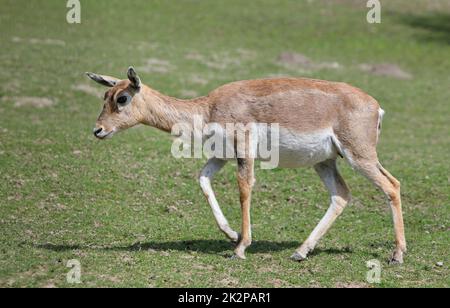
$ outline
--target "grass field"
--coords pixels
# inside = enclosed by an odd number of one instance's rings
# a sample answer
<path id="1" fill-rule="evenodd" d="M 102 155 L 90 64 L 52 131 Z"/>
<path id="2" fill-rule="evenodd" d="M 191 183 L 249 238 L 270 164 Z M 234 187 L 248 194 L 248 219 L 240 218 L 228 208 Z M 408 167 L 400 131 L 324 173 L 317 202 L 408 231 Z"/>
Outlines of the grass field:
<path id="1" fill-rule="evenodd" d="M 382 24 L 367 24 L 365 1 L 290 1 L 286 0 L 224 1 L 82 1 L 81 25 L 67 24 L 65 1 L 3 0 L 0 15 L 0 175 L 0 287 L 393 287 L 449 287 L 450 205 L 449 153 L 450 149 L 450 6 L 447 0 L 406 0 L 382 1 Z M 170 153 L 171 137 L 153 129 L 141 127 L 125 132 L 106 142 L 96 141 L 91 132 L 101 108 L 102 89 L 87 80 L 83 72 L 90 71 L 124 78 L 128 65 L 134 65 L 145 83 L 168 95 L 186 98 L 206 94 L 218 86 L 231 81 L 272 76 L 300 76 L 349 82 L 376 97 L 387 112 L 379 150 L 381 161 L 401 181 L 409 252 L 403 266 L 390 266 L 386 263 L 395 244 L 390 212 L 381 193 L 341 161 L 340 166 L 353 194 L 353 201 L 308 261 L 297 264 L 288 258 L 306 238 L 326 211 L 330 198 L 312 169 L 258 171 L 253 203 L 253 222 L 254 244 L 248 251 L 246 261 L 229 260 L 233 248 L 218 230 L 196 180 L 204 160 L 175 160 Z M 235 230 L 240 226 L 239 201 L 234 167 L 230 165 L 216 177 L 215 188 L 222 207 Z M 381 285 L 371 285 L 366 282 L 367 260 L 379 259 L 383 265 Z M 77 259 L 82 265 L 82 285 L 71 285 L 66 282 L 67 261 Z"/>

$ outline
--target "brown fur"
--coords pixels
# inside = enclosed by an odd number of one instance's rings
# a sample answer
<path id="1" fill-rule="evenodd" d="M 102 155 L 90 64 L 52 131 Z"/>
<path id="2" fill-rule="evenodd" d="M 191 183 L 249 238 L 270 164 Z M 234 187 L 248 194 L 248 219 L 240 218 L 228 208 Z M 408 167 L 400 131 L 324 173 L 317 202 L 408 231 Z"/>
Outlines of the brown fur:
<path id="1" fill-rule="evenodd" d="M 284 78 L 240 81 L 225 85 L 213 91 L 207 96 L 189 100 L 182 100 L 166 96 L 150 88 L 140 84 L 140 80 L 131 67 L 129 73 L 129 80 L 122 81 L 90 73 L 89 77 L 102 84 L 110 84 L 112 88 L 105 94 L 105 106 L 98 120 L 96 129 L 101 128 L 107 132 L 116 132 L 140 124 L 149 125 L 170 133 L 174 124 L 182 122 L 192 123 L 194 115 L 201 115 L 206 123 L 278 123 L 281 127 L 290 131 L 305 134 L 323 129 L 332 129 L 341 150 L 352 166 L 363 174 L 386 194 L 393 213 L 397 246 L 392 261 L 401 262 L 406 251 L 400 191 L 400 184 L 378 161 L 376 149 L 380 124 L 380 107 L 376 100 L 360 90 L 347 84 L 318 80 L 299 78 Z M 336 159 L 317 164 L 315 168 L 332 195 L 332 201 L 329 211 L 307 241 L 297 251 L 293 258 L 297 260 L 304 259 L 330 227 L 333 222 L 342 212 L 350 199 L 350 193 L 336 166 Z M 241 239 L 235 251 L 237 257 L 245 258 L 244 251 L 251 243 L 250 207 L 252 190 L 254 182 L 254 159 L 238 159 L 238 178 L 242 215 L 242 232 Z M 133 97 L 131 104 L 120 109 L 115 101 L 124 91 Z M 236 234 L 229 226 L 224 217 L 220 217 L 223 222 L 221 229 L 227 236 L 236 238 Z M 215 201 L 215 196 L 204 191 L 210 191 L 210 180 L 204 178 L 203 189 L 209 202 Z M 207 168 L 202 173 L 204 177 L 212 177 Z M 222 168 L 224 164 L 215 162 L 218 166 L 216 172 Z"/>
<path id="2" fill-rule="evenodd" d="M 121 81 L 115 87 L 108 91 L 107 100 L 109 107 L 105 109 L 103 120 L 117 111 L 114 100 L 120 92 L 127 91 L 135 94 L 130 121 L 114 120 L 119 126 L 125 128 L 139 124 L 147 124 L 169 132 L 176 122 L 191 120 L 193 114 L 198 114 L 203 116 L 206 123 L 210 122 L 221 123 L 279 123 L 282 128 L 292 129 L 299 132 L 308 132 L 331 126 L 335 131 L 340 141 L 351 146 L 352 142 L 358 142 L 362 139 L 368 140 L 370 144 L 376 144 L 379 105 L 375 100 L 360 90 L 343 83 L 337 83 L 319 80 L 286 78 L 284 79 L 268 79 L 234 82 L 221 87 L 213 91 L 207 96 L 189 100 L 182 100 L 166 96 L 154 90 L 144 86 L 140 93 L 136 94 L 134 90 L 129 87 L 130 81 Z"/>
<path id="3" fill-rule="evenodd" d="M 241 240 L 235 250 L 235 255 L 241 259 L 245 259 L 245 249 L 251 245 L 252 241 L 251 228 L 250 211 L 252 190 L 255 182 L 254 175 L 254 160 L 250 159 L 238 159 L 238 181 L 240 194 L 240 198 L 242 217 L 242 224 L 241 228 L 242 232 L 241 236 Z"/>

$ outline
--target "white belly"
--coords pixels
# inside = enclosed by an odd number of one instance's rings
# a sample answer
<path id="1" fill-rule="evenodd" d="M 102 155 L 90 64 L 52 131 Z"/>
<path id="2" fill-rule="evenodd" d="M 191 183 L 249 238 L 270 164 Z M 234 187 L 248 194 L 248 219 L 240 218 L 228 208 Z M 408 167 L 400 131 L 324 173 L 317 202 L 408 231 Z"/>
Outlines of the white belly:
<path id="1" fill-rule="evenodd" d="M 337 151 L 332 140 L 333 133 L 331 129 L 328 129 L 311 133 L 298 133 L 285 129 L 280 129 L 279 154 L 279 167 L 284 168 L 291 168 L 311 166 L 329 159 L 333 159 L 337 157 Z"/>
<path id="2" fill-rule="evenodd" d="M 257 145 L 257 153 L 254 154 L 258 161 L 270 162 L 269 169 L 276 168 L 287 168 L 308 167 L 327 160 L 336 158 L 338 153 L 333 142 L 334 134 L 331 128 L 320 130 L 314 132 L 304 133 L 295 132 L 291 130 L 280 127 L 277 133 L 260 124 L 257 128 L 257 134 L 252 135 Z M 229 140 L 225 136 L 222 129 L 214 132 L 214 144 L 221 144 L 226 143 L 232 147 L 222 147 L 219 149 L 214 146 L 213 155 L 205 155 L 209 157 L 214 157 L 227 160 L 235 160 L 234 137 Z M 261 152 L 261 148 L 267 149 L 264 155 Z M 249 145 L 245 141 L 245 148 L 248 149 Z M 231 149 L 230 153 L 226 153 L 226 149 Z M 266 142 L 261 141 L 266 140 Z"/>

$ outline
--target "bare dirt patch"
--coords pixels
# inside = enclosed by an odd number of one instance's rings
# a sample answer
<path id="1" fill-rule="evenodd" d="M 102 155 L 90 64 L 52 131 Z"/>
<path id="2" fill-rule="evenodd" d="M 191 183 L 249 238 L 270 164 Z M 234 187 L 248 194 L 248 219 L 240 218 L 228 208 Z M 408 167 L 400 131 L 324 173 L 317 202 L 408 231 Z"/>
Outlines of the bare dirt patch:
<path id="1" fill-rule="evenodd" d="M 4 97 L 0 100 L 5 101 L 14 102 L 14 106 L 18 108 L 23 107 L 45 108 L 54 106 L 56 104 L 55 101 L 49 98 L 41 97 Z"/>
<path id="2" fill-rule="evenodd" d="M 17 80 L 11 80 L 11 81 L 4 83 L 2 87 L 3 88 L 5 92 L 14 93 L 19 93 L 21 88 L 21 85 L 19 81 Z"/>
<path id="3" fill-rule="evenodd" d="M 279 55 L 277 60 L 279 64 L 288 65 L 299 65 L 308 67 L 313 65 L 313 64 L 312 60 L 302 54 L 289 52 L 283 52 L 283 53 Z"/>
<path id="4" fill-rule="evenodd" d="M 202 61 L 204 60 L 204 56 L 197 52 L 189 52 L 189 53 L 185 55 L 185 57 L 187 60 Z"/>
<path id="5" fill-rule="evenodd" d="M 196 91 L 190 90 L 182 90 L 180 93 L 181 97 L 189 98 L 193 98 L 198 97 L 198 93 Z"/>
<path id="6" fill-rule="evenodd" d="M 18 43 L 22 43 L 35 45 L 39 44 L 40 45 L 48 45 L 59 46 L 64 47 L 66 44 L 66 42 L 61 40 L 56 39 L 44 38 L 46 39 L 34 38 L 27 38 L 13 37 L 11 42 Z"/>
<path id="7" fill-rule="evenodd" d="M 235 59 L 228 57 L 219 58 L 218 56 L 214 56 L 212 57 L 214 58 L 200 61 L 203 64 L 209 68 L 220 70 L 224 70 L 230 66 L 230 65 L 234 65 L 235 66 L 240 65 L 241 62 L 237 59 Z"/>
<path id="8" fill-rule="evenodd" d="M 295 76 L 287 74 L 278 73 L 276 74 L 270 74 L 265 76 L 265 78 L 271 79 L 284 78 L 295 78 Z"/>
<path id="9" fill-rule="evenodd" d="M 203 86 L 207 85 L 209 82 L 209 80 L 203 77 L 195 75 L 191 75 L 188 81 L 193 84 L 197 84 Z"/>
<path id="10" fill-rule="evenodd" d="M 337 283 L 336 284 L 336 288 L 347 289 L 355 289 L 368 288 L 371 286 L 366 283 L 356 282 L 345 283 L 343 282 L 339 282 Z"/>
<path id="11" fill-rule="evenodd" d="M 288 69 L 301 70 L 310 70 L 331 69 L 337 69 L 341 67 L 340 63 L 334 62 L 314 62 L 309 58 L 302 54 L 293 52 L 282 52 L 278 57 L 276 63 L 279 65 L 284 67 Z"/>
<path id="12" fill-rule="evenodd" d="M 138 68 L 140 70 L 147 73 L 157 73 L 164 74 L 168 73 L 176 68 L 176 67 L 166 60 L 154 58 L 149 58 L 151 59 L 147 59 L 144 65 Z"/>
<path id="13" fill-rule="evenodd" d="M 110 275 L 108 275 L 102 274 L 104 275 L 100 275 L 99 277 L 101 280 L 111 282 L 115 284 L 122 283 L 122 281 L 119 277 Z"/>
<path id="14" fill-rule="evenodd" d="M 398 79 L 409 80 L 413 78 L 413 77 L 410 73 L 406 72 L 403 70 L 397 65 L 395 64 L 383 63 L 381 64 L 363 64 L 359 65 L 360 70 L 374 75 L 390 77 Z"/>
<path id="15" fill-rule="evenodd" d="M 84 84 L 80 84 L 72 87 L 73 90 L 85 93 L 86 94 L 91 95 L 97 97 L 102 97 L 104 93 L 103 91 L 97 88 L 90 85 Z"/>
<path id="16" fill-rule="evenodd" d="M 214 266 L 210 265 L 198 264 L 194 264 L 190 267 L 193 269 L 201 271 L 212 271 L 214 270 Z"/>
<path id="17" fill-rule="evenodd" d="M 322 3 L 330 5 L 346 5 L 361 9 L 365 9 L 366 7 L 366 3 L 365 1 L 357 0 L 320 0 Z M 312 0 L 308 0 L 309 3 L 313 3 L 313 1 Z"/>
<path id="18" fill-rule="evenodd" d="M 221 286 L 226 287 L 235 287 L 239 284 L 239 280 L 236 279 L 231 277 L 226 277 L 218 282 Z"/>
<path id="19" fill-rule="evenodd" d="M 243 62 L 254 59 L 256 55 L 256 53 L 252 51 L 239 48 L 232 52 L 224 52 L 211 54 L 207 55 L 201 54 L 195 51 L 190 52 L 184 56 L 188 60 L 195 61 L 209 68 L 217 70 L 223 70 L 234 67 L 240 66 Z"/>
<path id="20" fill-rule="evenodd" d="M 290 286 L 288 285 L 290 284 L 285 281 L 280 279 L 274 279 L 270 280 L 270 282 L 273 286 L 275 288 L 279 288 L 286 287 Z"/>
<path id="21" fill-rule="evenodd" d="M 160 47 L 161 46 L 157 43 L 146 42 L 142 41 L 144 42 L 137 42 L 136 47 L 137 45 L 137 49 L 142 50 L 149 50 L 151 51 L 156 49 Z"/>
<path id="22" fill-rule="evenodd" d="M 256 51 L 241 48 L 237 48 L 239 49 L 236 49 L 237 54 L 241 56 L 242 58 L 247 59 L 255 59 L 257 56 L 257 52 L 254 52 Z"/>

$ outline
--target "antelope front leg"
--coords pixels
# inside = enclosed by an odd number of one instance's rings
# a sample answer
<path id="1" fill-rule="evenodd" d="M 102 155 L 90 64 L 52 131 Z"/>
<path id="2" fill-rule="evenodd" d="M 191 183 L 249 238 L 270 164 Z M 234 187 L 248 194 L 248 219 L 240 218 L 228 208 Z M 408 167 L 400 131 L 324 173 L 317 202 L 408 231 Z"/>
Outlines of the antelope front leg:
<path id="1" fill-rule="evenodd" d="M 242 215 L 242 228 L 241 239 L 238 245 L 235 250 L 235 257 L 241 259 L 245 259 L 245 250 L 250 246 L 252 241 L 250 212 L 252 189 L 255 181 L 254 174 L 254 159 L 238 159 L 238 180 L 240 195 L 240 199 Z"/>
<path id="2" fill-rule="evenodd" d="M 239 239 L 238 233 L 231 229 L 228 222 L 223 213 L 218 203 L 211 185 L 211 182 L 215 174 L 222 169 L 225 165 L 227 161 L 211 158 L 207 163 L 201 172 L 199 180 L 202 190 L 211 208 L 217 224 L 220 230 L 232 241 L 237 243 Z"/>

